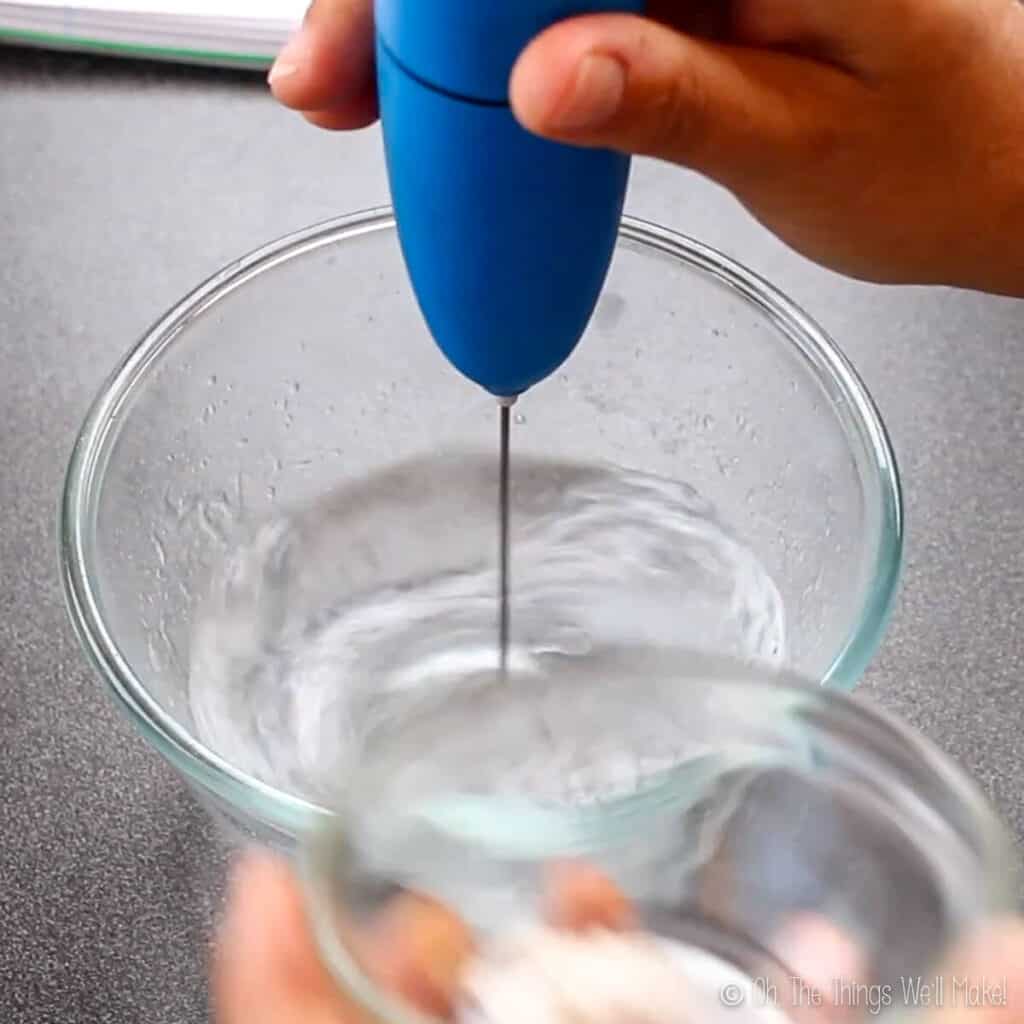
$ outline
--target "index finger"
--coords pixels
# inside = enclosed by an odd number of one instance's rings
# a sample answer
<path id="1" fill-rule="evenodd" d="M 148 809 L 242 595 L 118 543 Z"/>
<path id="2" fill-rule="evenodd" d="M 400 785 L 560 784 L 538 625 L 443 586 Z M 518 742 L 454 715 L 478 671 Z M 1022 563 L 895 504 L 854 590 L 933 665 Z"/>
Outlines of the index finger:
<path id="1" fill-rule="evenodd" d="M 302 26 L 278 55 L 268 78 L 274 97 L 285 106 L 305 113 L 315 122 L 331 128 L 359 128 L 371 123 L 377 116 L 374 59 L 372 0 L 315 0 L 307 13 Z"/>

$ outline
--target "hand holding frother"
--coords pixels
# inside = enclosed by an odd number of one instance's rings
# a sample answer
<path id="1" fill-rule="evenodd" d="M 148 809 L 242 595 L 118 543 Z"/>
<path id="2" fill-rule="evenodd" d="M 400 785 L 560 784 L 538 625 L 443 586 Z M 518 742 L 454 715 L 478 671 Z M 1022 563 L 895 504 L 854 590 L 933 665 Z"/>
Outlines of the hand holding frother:
<path id="1" fill-rule="evenodd" d="M 575 18 L 547 29 L 529 44 L 514 66 L 509 92 L 514 113 L 530 130 L 549 138 L 658 157 L 694 169 L 726 187 L 762 222 L 792 247 L 830 268 L 875 281 L 954 285 L 1024 296 L 1024 7 L 1010 0 L 651 0 L 648 19 L 614 13 Z M 315 0 L 304 28 L 282 54 L 270 82 L 277 98 L 326 128 L 356 128 L 377 117 L 370 0 Z"/>

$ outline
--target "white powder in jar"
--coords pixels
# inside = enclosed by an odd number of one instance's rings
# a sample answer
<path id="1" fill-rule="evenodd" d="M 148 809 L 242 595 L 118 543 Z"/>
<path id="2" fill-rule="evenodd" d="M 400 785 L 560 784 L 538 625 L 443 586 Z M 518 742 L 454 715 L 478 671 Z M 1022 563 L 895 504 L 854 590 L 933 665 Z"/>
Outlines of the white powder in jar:
<path id="1" fill-rule="evenodd" d="M 790 1024 L 787 1016 L 773 1000 L 764 998 L 757 982 L 732 965 L 704 951 L 646 933 L 600 931 L 572 932 L 533 924 L 503 935 L 473 958 L 461 974 L 461 1024 L 614 1024 Z"/>
<path id="2" fill-rule="evenodd" d="M 463 976 L 462 989 L 471 1017 L 483 1017 L 491 1024 L 584 1024 L 680 1024 L 687 1019 L 686 980 L 661 943 L 644 934 L 597 931 L 578 933 L 533 925 L 505 936 L 471 963 Z"/>

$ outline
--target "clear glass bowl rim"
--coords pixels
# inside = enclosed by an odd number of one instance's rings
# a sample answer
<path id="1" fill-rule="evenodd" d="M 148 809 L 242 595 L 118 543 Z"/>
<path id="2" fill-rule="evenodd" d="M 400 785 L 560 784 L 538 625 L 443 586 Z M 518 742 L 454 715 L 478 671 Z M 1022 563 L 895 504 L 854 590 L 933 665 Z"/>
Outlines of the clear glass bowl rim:
<path id="1" fill-rule="evenodd" d="M 231 292 L 280 263 L 325 246 L 335 245 L 366 234 L 395 229 L 391 207 L 379 207 L 328 220 L 283 236 L 230 263 L 181 299 L 142 336 L 105 381 L 87 414 L 71 451 L 58 518 L 58 551 L 63 592 L 74 631 L 88 657 L 142 735 L 192 783 L 208 790 L 240 812 L 288 833 L 299 833 L 330 815 L 326 809 L 253 778 L 201 744 L 151 696 L 122 653 L 103 614 L 95 581 L 93 527 L 117 418 L 126 400 L 146 385 L 152 371 L 190 321 Z M 877 650 L 890 617 L 900 575 L 903 547 L 903 499 L 895 453 L 878 410 L 857 372 L 830 336 L 802 309 L 763 278 L 717 250 L 670 229 L 627 215 L 621 221 L 620 238 L 663 253 L 721 283 L 759 310 L 795 345 L 817 374 L 841 395 L 853 413 L 858 435 L 849 442 L 862 445 L 876 471 L 879 530 L 872 583 L 856 621 L 821 684 L 836 690 L 852 690 Z"/>

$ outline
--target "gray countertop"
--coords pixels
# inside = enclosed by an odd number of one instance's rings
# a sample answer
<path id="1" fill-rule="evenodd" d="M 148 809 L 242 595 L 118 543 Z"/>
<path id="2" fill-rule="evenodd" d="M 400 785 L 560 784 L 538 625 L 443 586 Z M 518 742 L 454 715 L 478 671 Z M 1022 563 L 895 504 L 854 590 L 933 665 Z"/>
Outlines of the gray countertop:
<path id="1" fill-rule="evenodd" d="M 157 314 L 219 265 L 274 236 L 332 215 L 387 201 L 377 130 L 337 137 L 313 130 L 275 107 L 259 77 L 0 50 L 0 684 L 0 1020 L 7 1024 L 58 1022 L 185 1024 L 205 1020 L 205 960 L 223 882 L 225 855 L 202 813 L 169 770 L 130 729 L 85 663 L 66 622 L 56 571 L 54 517 L 65 463 L 76 427 L 107 371 Z M 722 192 L 678 170 L 641 161 L 634 175 L 629 210 L 699 237 L 741 259 L 786 289 L 833 333 L 859 368 L 890 426 L 905 479 L 909 544 L 899 611 L 864 688 L 917 725 L 973 772 L 1020 837 L 1024 835 L 1024 696 L 1020 691 L 1024 615 L 1024 304 L 953 291 L 869 288 L 823 272 L 783 249 Z"/>

